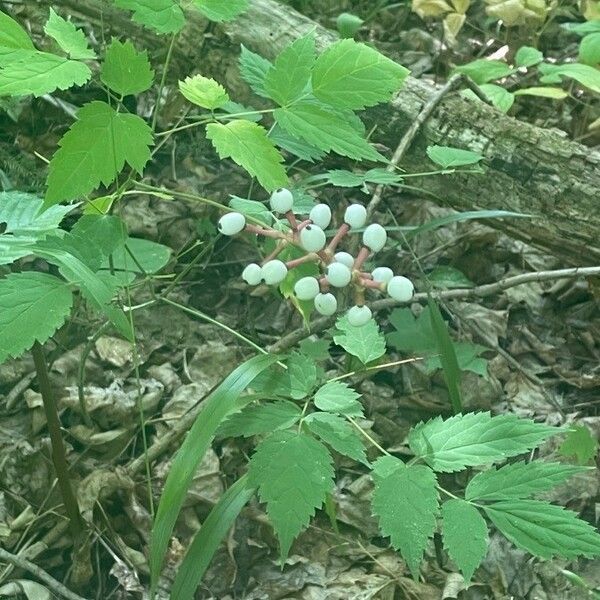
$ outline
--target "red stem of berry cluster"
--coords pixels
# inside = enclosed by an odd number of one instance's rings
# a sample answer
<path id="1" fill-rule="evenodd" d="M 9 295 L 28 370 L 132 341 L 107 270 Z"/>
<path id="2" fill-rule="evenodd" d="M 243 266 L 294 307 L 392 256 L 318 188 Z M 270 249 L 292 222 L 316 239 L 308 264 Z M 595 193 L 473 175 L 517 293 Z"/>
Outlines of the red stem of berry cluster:
<path id="1" fill-rule="evenodd" d="M 320 256 L 316 253 L 309 253 L 301 257 L 286 262 L 287 269 L 290 270 L 302 264 L 309 262 L 316 262 L 320 260 Z"/>
<path id="2" fill-rule="evenodd" d="M 293 231 L 295 232 L 299 231 L 298 223 L 293 211 L 289 210 L 291 211 L 285 212 L 285 216 L 289 223 Z"/>
<path id="3" fill-rule="evenodd" d="M 364 263 L 370 255 L 370 250 L 363 246 L 360 250 L 354 262 L 353 269 L 359 271 L 362 267 Z"/>
<path id="4" fill-rule="evenodd" d="M 258 226 L 250 224 L 246 224 L 245 229 L 246 232 L 264 236 L 277 239 L 282 239 L 286 236 L 282 232 L 272 229 L 268 229 Z"/>
<path id="5" fill-rule="evenodd" d="M 383 291 L 382 286 L 382 284 L 371 279 L 364 278 L 361 273 L 361 276 L 359 280 L 360 285 L 366 288 L 375 289 L 381 291 Z"/>
<path id="6" fill-rule="evenodd" d="M 327 250 L 331 253 L 335 252 L 335 250 L 342 239 L 346 236 L 350 229 L 350 225 L 343 223 L 339 228 L 327 247 Z"/>
<path id="7" fill-rule="evenodd" d="M 329 291 L 330 287 L 329 281 L 324 277 L 320 277 L 318 281 L 319 281 L 319 283 L 320 289 L 322 293 L 325 293 Z"/>

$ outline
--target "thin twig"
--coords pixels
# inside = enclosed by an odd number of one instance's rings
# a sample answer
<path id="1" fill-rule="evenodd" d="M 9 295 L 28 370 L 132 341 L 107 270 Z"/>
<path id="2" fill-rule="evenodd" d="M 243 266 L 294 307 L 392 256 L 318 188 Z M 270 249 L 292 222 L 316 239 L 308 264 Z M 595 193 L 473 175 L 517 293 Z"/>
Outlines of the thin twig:
<path id="1" fill-rule="evenodd" d="M 20 569 L 28 572 L 44 583 L 49 589 L 57 595 L 69 600 L 88 600 L 71 591 L 58 581 L 52 577 L 42 569 L 26 559 L 22 558 L 7 551 L 0 547 L 0 561 L 5 561 Z"/>
<path id="2" fill-rule="evenodd" d="M 582 277 L 600 276 L 600 266 L 594 267 L 582 267 L 526 273 L 504 279 L 492 284 L 486 284 L 472 288 L 447 290 L 431 293 L 435 299 L 453 300 L 488 297 L 510 288 L 527 283 Z M 290 348 L 303 339 L 332 325 L 337 317 L 321 317 L 310 323 L 310 328 L 300 328 L 283 337 L 279 341 L 267 348 L 270 352 L 277 353 Z M 390 298 L 383 299 L 367 304 L 373 312 L 409 304 L 413 302 L 427 302 L 427 293 L 418 293 L 408 302 L 399 302 Z"/>

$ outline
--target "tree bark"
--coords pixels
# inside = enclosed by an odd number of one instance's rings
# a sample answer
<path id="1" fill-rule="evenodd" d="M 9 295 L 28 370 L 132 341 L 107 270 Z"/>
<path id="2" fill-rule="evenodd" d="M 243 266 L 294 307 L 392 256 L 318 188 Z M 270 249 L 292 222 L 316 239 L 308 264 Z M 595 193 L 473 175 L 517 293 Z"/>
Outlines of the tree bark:
<path id="1" fill-rule="evenodd" d="M 400 166 L 412 173 L 431 171 L 433 166 L 425 152 L 426 146 L 437 144 L 472 150 L 484 155 L 485 175 L 461 174 L 431 176 L 410 180 L 440 203 L 458 210 L 501 209 L 532 214 L 532 219 L 490 220 L 486 223 L 553 254 L 574 265 L 599 264 L 600 257 L 600 152 L 569 140 L 562 131 L 539 128 L 512 118 L 481 102 L 465 99 L 457 93 L 448 95 L 424 125 Z M 337 35 L 289 7 L 272 0 L 251 0 L 249 9 L 234 21 L 220 26 L 236 45 L 242 43 L 267 58 L 272 58 L 291 41 L 311 31 L 315 32 L 318 48 L 324 48 L 336 40 Z M 408 77 L 402 88 L 391 103 L 366 111 L 364 116 L 368 124 L 376 127 L 374 139 L 382 142 L 393 150 L 408 127 L 437 88 L 429 82 Z M 215 39 L 201 49 L 205 60 L 194 60 L 206 22 L 194 16 L 180 35 L 174 55 L 177 66 L 186 65 L 185 75 L 200 70 L 204 72 L 221 57 L 221 78 L 230 87 L 240 87 L 237 71 L 232 66 L 231 45 Z M 136 30 L 122 12 L 110 8 L 101 0 L 62 0 L 61 4 L 88 16 L 103 14 L 104 29 L 115 24 L 120 35 Z M 166 37 L 151 36 L 144 32 L 144 43 L 159 51 L 167 46 Z"/>

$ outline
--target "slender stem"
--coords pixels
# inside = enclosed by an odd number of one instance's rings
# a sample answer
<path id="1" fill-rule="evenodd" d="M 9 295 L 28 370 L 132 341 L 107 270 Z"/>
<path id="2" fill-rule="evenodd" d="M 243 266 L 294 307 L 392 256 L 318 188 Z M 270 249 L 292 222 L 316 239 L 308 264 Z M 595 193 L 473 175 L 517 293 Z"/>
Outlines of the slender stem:
<path id="1" fill-rule="evenodd" d="M 346 416 L 346 418 L 365 438 L 374 446 L 381 452 L 385 455 L 390 456 L 392 455 L 379 444 L 379 443 L 350 416 Z"/>
<path id="2" fill-rule="evenodd" d="M 291 211 L 285 212 L 285 216 L 289 223 L 293 231 L 298 231 L 298 223 L 293 211 L 289 210 Z"/>
<path id="3" fill-rule="evenodd" d="M 68 467 L 56 402 L 49 378 L 43 347 L 36 341 L 31 350 L 33 358 L 40 391 L 42 398 L 51 442 L 52 458 L 56 473 L 59 487 L 67 514 L 72 535 L 75 540 L 79 539 L 84 530 L 84 523 L 80 513 L 78 505 L 71 486 Z"/>
<path id="4" fill-rule="evenodd" d="M 274 250 L 261 261 L 261 265 L 274 259 L 284 250 L 287 245 L 286 241 L 278 243 L 278 244 Z M 290 268 L 289 265 L 288 268 Z"/>
<path id="5" fill-rule="evenodd" d="M 156 127 L 157 122 L 161 98 L 165 83 L 167 74 L 169 67 L 176 38 L 177 38 L 177 33 L 174 33 L 171 38 L 166 57 L 160 82 L 153 114 L 151 127 L 154 132 Z"/>
<path id="6" fill-rule="evenodd" d="M 286 236 L 282 232 L 275 230 L 271 229 L 267 229 L 262 227 L 251 224 L 246 224 L 244 231 L 246 232 L 278 239 L 282 239 Z"/>
<path id="7" fill-rule="evenodd" d="M 337 247 L 340 241 L 346 236 L 350 229 L 350 225 L 343 223 L 339 228 L 327 247 L 327 251 L 334 252 Z"/>
<path id="8" fill-rule="evenodd" d="M 353 269 L 359 271 L 360 271 L 364 263 L 368 258 L 370 254 L 370 250 L 363 246 L 360 250 L 354 262 Z"/>
<path id="9" fill-rule="evenodd" d="M 373 281 L 375 280 L 365 278 L 361 276 L 359 280 L 359 284 L 364 287 L 378 290 L 379 291 L 383 291 L 384 289 L 383 284 L 379 282 Z"/>
<path id="10" fill-rule="evenodd" d="M 314 253 L 310 253 L 298 258 L 286 262 L 287 269 L 290 270 L 302 264 L 309 262 L 316 262 L 320 260 L 319 254 Z"/>

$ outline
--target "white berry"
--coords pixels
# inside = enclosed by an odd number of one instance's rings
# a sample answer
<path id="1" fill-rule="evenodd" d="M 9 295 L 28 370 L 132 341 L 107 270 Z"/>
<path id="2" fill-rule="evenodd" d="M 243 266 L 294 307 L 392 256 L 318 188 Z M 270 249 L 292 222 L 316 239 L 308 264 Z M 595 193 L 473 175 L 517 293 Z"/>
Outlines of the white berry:
<path id="1" fill-rule="evenodd" d="M 325 204 L 316 204 L 311 210 L 309 214 L 309 219 L 316 225 L 325 230 L 329 225 L 331 221 L 332 215 L 331 210 L 329 206 Z"/>
<path id="2" fill-rule="evenodd" d="M 327 266 L 327 270 L 326 279 L 332 286 L 340 288 L 345 287 L 350 283 L 352 275 L 351 271 L 344 263 L 334 262 Z"/>
<path id="3" fill-rule="evenodd" d="M 387 283 L 387 292 L 390 297 L 400 302 L 406 302 L 410 301 L 414 293 L 414 285 L 409 279 L 403 276 L 395 276 Z"/>
<path id="4" fill-rule="evenodd" d="M 317 252 L 323 249 L 326 243 L 326 237 L 324 232 L 318 225 L 308 225 L 302 229 L 300 233 L 300 243 L 305 250 L 309 252 Z"/>
<path id="5" fill-rule="evenodd" d="M 388 284 L 387 283 L 391 280 L 394 275 L 392 270 L 388 267 L 376 267 L 372 272 L 373 279 L 375 282 Z"/>
<path id="6" fill-rule="evenodd" d="M 280 188 L 273 192 L 270 198 L 270 205 L 273 211 L 281 213 L 285 213 L 291 210 L 293 206 L 293 196 L 291 191 L 285 188 Z"/>
<path id="7" fill-rule="evenodd" d="M 227 236 L 232 236 L 242 231 L 246 224 L 246 220 L 243 214 L 236 212 L 232 212 L 224 215 L 219 219 L 218 226 L 219 232 Z"/>
<path id="8" fill-rule="evenodd" d="M 281 283 L 286 276 L 288 271 L 287 266 L 281 260 L 271 260 L 264 264 L 261 269 L 262 278 L 267 285 L 275 285 Z"/>
<path id="9" fill-rule="evenodd" d="M 303 277 L 297 281 L 294 287 L 294 292 L 297 298 L 301 300 L 311 300 L 315 298 L 319 294 L 320 288 L 318 280 L 314 277 Z"/>
<path id="10" fill-rule="evenodd" d="M 262 270 L 260 266 L 255 263 L 251 263 L 245 267 L 242 273 L 242 277 L 245 282 L 253 286 L 257 285 L 261 282 L 262 278 Z"/>
<path id="11" fill-rule="evenodd" d="M 334 257 L 336 262 L 341 263 L 345 265 L 352 270 L 354 263 L 354 258 L 351 254 L 347 252 L 342 251 L 336 253 Z"/>
<path id="12" fill-rule="evenodd" d="M 336 312 L 337 308 L 337 301 L 334 295 L 330 293 L 319 293 L 314 299 L 314 306 L 318 313 L 325 316 L 331 316 Z"/>
<path id="13" fill-rule="evenodd" d="M 363 245 L 365 246 L 374 252 L 379 252 L 384 247 L 387 240 L 387 234 L 385 229 L 380 225 L 375 223 L 368 226 L 363 233 Z"/>
<path id="14" fill-rule="evenodd" d="M 363 305 L 364 306 L 354 306 L 347 312 L 348 321 L 351 325 L 355 327 L 359 327 L 364 325 L 370 320 L 372 316 L 372 312 L 368 307 Z"/>
<path id="15" fill-rule="evenodd" d="M 359 204 L 351 204 L 346 210 L 344 216 L 344 222 L 353 228 L 360 228 L 365 225 L 367 216 L 367 212 L 364 206 Z"/>

